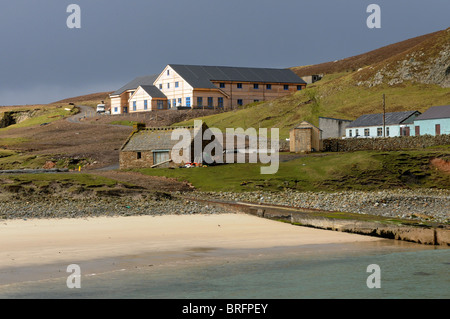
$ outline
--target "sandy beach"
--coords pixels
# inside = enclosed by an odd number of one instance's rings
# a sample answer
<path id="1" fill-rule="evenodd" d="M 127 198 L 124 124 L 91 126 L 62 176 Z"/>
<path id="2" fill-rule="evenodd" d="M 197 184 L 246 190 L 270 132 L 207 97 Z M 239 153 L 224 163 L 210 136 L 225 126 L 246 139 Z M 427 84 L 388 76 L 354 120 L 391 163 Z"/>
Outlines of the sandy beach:
<path id="1" fill-rule="evenodd" d="M 366 236 L 301 227 L 242 214 L 219 214 L 215 215 L 182 215 L 123 217 L 103 217 L 79 219 L 50 219 L 8 220 L 0 223 L 0 241 L 2 248 L 0 252 L 0 268 L 20 267 L 64 262 L 69 264 L 78 261 L 153 252 L 174 251 L 213 248 L 238 249 L 267 248 L 279 246 L 296 246 L 312 244 L 319 244 L 375 241 L 380 239 Z"/>

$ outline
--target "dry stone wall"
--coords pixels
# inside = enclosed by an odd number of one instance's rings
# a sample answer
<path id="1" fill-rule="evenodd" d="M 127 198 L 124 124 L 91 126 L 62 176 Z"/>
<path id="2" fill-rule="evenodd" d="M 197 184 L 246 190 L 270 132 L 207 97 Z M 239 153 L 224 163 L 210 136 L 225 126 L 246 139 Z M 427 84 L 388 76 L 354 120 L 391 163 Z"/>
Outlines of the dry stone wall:
<path id="1" fill-rule="evenodd" d="M 450 145 L 450 135 L 443 135 L 437 136 L 425 135 L 423 136 L 419 136 L 380 138 L 359 138 L 337 139 L 327 139 L 323 140 L 324 151 L 329 152 L 343 152 L 365 150 L 372 150 L 389 151 L 424 148 L 432 146 L 445 145 Z"/>

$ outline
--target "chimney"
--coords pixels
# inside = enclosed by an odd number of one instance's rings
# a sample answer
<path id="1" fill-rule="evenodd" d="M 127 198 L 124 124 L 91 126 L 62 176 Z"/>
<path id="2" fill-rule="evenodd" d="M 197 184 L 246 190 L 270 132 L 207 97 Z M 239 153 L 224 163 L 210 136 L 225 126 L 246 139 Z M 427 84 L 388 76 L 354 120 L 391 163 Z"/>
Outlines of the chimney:
<path id="1" fill-rule="evenodd" d="M 145 123 L 133 123 L 133 132 L 137 132 L 146 128 L 146 127 Z"/>

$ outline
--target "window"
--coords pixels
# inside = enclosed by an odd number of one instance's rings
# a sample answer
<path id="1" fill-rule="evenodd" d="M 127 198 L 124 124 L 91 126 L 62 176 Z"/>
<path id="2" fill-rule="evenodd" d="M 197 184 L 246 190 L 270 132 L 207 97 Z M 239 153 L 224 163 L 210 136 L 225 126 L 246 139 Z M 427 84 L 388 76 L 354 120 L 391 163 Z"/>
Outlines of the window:
<path id="1" fill-rule="evenodd" d="M 238 105 L 241 106 L 243 105 L 243 100 L 242 99 L 238 99 L 237 102 Z"/>
<path id="2" fill-rule="evenodd" d="M 349 137 L 352 137 L 352 130 L 350 128 L 349 133 Z"/>
<path id="3" fill-rule="evenodd" d="M 118 107 L 115 107 L 114 110 L 115 113 L 119 112 L 118 111 Z"/>
<path id="4" fill-rule="evenodd" d="M 157 108 L 159 109 L 163 109 L 164 107 L 164 101 L 160 100 L 158 100 L 157 103 Z"/>
<path id="5" fill-rule="evenodd" d="M 221 88 L 225 88 L 225 83 L 220 83 L 219 87 Z"/>
<path id="6" fill-rule="evenodd" d="M 386 135 L 388 138 L 389 134 L 389 127 L 386 127 Z"/>
<path id="7" fill-rule="evenodd" d="M 208 107 L 213 107 L 213 97 L 208 97 Z"/>
<path id="8" fill-rule="evenodd" d="M 167 76 L 171 75 L 170 74 L 170 70 L 168 68 L 167 72 Z"/>
<path id="9" fill-rule="evenodd" d="M 179 82 L 175 82 L 175 88 L 178 88 L 179 86 Z"/>
<path id="10" fill-rule="evenodd" d="M 289 90 L 289 85 L 284 85 L 284 90 Z"/>
<path id="11" fill-rule="evenodd" d="M 302 86 L 301 85 L 297 85 L 297 90 L 302 90 Z"/>
<path id="12" fill-rule="evenodd" d="M 178 98 L 178 106 L 181 106 L 182 104 L 182 98 Z"/>
<path id="13" fill-rule="evenodd" d="M 177 106 L 176 101 L 176 99 L 173 99 L 173 107 L 176 107 Z"/>
<path id="14" fill-rule="evenodd" d="M 142 157 L 142 153 L 141 152 L 137 152 L 137 159 L 141 159 Z"/>
<path id="15" fill-rule="evenodd" d="M 167 88 L 170 89 L 170 83 L 167 83 Z"/>
<path id="16" fill-rule="evenodd" d="M 253 85 L 254 89 L 259 89 L 259 84 L 255 84 Z"/>
<path id="17" fill-rule="evenodd" d="M 254 100 L 254 102 L 259 102 L 259 100 Z"/>
<path id="18" fill-rule="evenodd" d="M 137 107 L 136 106 L 136 101 L 133 101 L 133 111 L 136 111 Z"/>
<path id="19" fill-rule="evenodd" d="M 365 137 L 369 137 L 370 135 L 370 130 L 368 129 L 364 129 L 364 135 Z"/>
<path id="20" fill-rule="evenodd" d="M 163 86 L 162 84 L 159 84 L 159 89 L 162 90 Z"/>
<path id="21" fill-rule="evenodd" d="M 237 87 L 238 89 L 242 89 L 242 83 L 237 83 Z"/>
<path id="22" fill-rule="evenodd" d="M 358 137 L 359 135 L 359 129 L 355 129 L 355 137 Z"/>
<path id="23" fill-rule="evenodd" d="M 272 89 L 272 85 L 271 84 L 267 84 L 266 87 L 267 90 L 271 90 Z"/>
<path id="24" fill-rule="evenodd" d="M 147 100 L 144 100 L 144 110 L 147 110 L 148 106 Z"/>
<path id="25" fill-rule="evenodd" d="M 382 137 L 383 135 L 383 129 L 381 128 L 377 128 L 377 135 L 378 137 Z"/>
<path id="26" fill-rule="evenodd" d="M 218 100 L 218 105 L 219 107 L 223 107 L 224 105 L 223 100 L 224 102 L 223 97 L 219 97 Z"/>
<path id="27" fill-rule="evenodd" d="M 203 98 L 201 97 L 197 97 L 197 106 L 202 107 L 203 105 Z"/>
<path id="28" fill-rule="evenodd" d="M 191 98 L 190 97 L 186 97 L 186 106 L 189 107 L 191 106 Z"/>

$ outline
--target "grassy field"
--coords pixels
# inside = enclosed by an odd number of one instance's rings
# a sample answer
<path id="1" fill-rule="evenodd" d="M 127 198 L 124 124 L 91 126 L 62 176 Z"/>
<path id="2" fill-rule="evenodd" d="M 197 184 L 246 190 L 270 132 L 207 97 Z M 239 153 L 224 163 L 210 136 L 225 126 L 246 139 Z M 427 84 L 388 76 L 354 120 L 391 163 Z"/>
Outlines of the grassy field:
<path id="1" fill-rule="evenodd" d="M 277 191 L 287 189 L 295 189 L 301 191 L 371 190 L 384 189 L 393 187 L 416 188 L 441 188 L 450 189 L 450 175 L 437 170 L 430 165 L 430 160 L 437 157 L 450 158 L 450 150 L 445 148 L 438 150 L 431 150 L 391 152 L 364 151 L 348 153 L 324 153 L 319 156 L 307 156 L 280 163 L 278 173 L 271 175 L 260 175 L 260 167 L 268 164 L 231 164 L 205 167 L 168 169 L 170 168 L 142 169 L 136 170 L 142 173 L 155 176 L 165 176 L 189 182 L 197 188 L 203 191 L 232 191 L 237 192 L 261 190 Z"/>
<path id="2" fill-rule="evenodd" d="M 411 110 L 417 110 L 422 112 L 434 105 L 446 105 L 450 99 L 450 88 L 444 88 L 434 85 L 411 83 L 394 86 L 379 86 L 370 88 L 356 86 L 352 78 L 353 73 L 340 73 L 326 76 L 320 81 L 308 86 L 305 90 L 300 91 L 288 96 L 271 101 L 253 103 L 233 111 L 199 118 L 205 122 L 209 127 L 216 127 L 223 131 L 227 128 L 240 127 L 245 129 L 252 127 L 256 129 L 261 128 L 280 128 L 280 138 L 288 138 L 290 130 L 302 121 L 307 121 L 317 126 L 320 116 L 353 120 L 363 114 L 382 113 L 382 96 L 386 93 L 386 112 L 391 112 Z M 193 120 L 173 124 L 176 125 L 193 125 Z"/>
<path id="3" fill-rule="evenodd" d="M 48 106 L 36 109 L 25 110 L 23 109 L 12 110 L 17 112 L 24 111 L 28 111 L 32 112 L 29 118 L 17 123 L 4 128 L 0 128 L 0 134 L 4 132 L 18 128 L 30 127 L 34 126 L 43 125 L 62 119 L 77 113 L 79 110 L 72 106 L 64 106 L 66 107 L 48 105 Z"/>
<path id="4" fill-rule="evenodd" d="M 0 194 L 2 189 L 8 193 L 36 194 L 72 194 L 79 194 L 88 191 L 100 191 L 112 189 L 118 185 L 118 181 L 104 177 L 90 174 L 78 173 L 45 173 L 41 174 L 0 174 Z"/>

